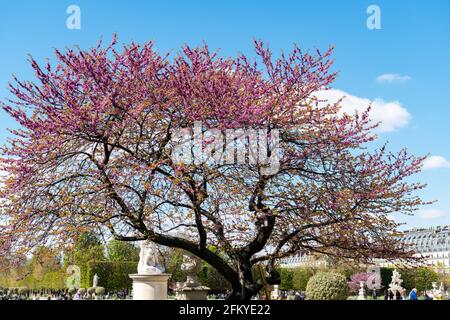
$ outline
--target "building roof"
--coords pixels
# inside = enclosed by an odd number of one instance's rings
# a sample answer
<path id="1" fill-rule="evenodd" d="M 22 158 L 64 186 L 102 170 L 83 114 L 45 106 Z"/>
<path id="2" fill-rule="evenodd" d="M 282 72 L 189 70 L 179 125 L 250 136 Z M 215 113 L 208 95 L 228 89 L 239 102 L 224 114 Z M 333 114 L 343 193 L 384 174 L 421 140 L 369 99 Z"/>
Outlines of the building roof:
<path id="1" fill-rule="evenodd" d="M 417 229 L 406 230 L 400 238 L 403 243 L 410 245 L 412 250 L 421 253 L 437 252 L 446 251 L 450 251 L 450 226 L 439 226 L 437 227 Z"/>

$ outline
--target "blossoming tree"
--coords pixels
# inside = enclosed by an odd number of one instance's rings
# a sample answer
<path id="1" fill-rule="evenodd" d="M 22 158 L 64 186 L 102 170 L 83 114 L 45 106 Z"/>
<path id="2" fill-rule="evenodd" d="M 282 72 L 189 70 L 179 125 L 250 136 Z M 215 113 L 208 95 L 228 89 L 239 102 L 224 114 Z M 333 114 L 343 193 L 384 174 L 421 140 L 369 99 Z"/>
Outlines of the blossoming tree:
<path id="1" fill-rule="evenodd" d="M 394 154 L 383 148 L 368 152 L 365 146 L 376 138 L 368 110 L 361 114 L 345 114 L 338 103 L 324 103 L 314 98 L 314 92 L 328 88 L 337 74 L 330 72 L 332 51 L 305 52 L 295 45 L 291 53 L 274 58 L 270 50 L 260 42 L 255 42 L 256 61 L 251 61 L 244 55 L 225 59 L 209 51 L 207 46 L 192 48 L 185 46 L 176 58 L 158 54 L 151 43 L 125 45 L 119 49 L 115 40 L 107 47 L 101 45 L 86 51 L 80 49 L 56 50 L 56 64 L 39 65 L 33 58 L 29 59 L 37 79 L 33 82 L 16 80 L 9 87 L 15 98 L 2 103 L 2 107 L 20 125 L 7 145 L 1 149 L 1 170 L 6 171 L 1 192 L 0 235 L 1 255 L 25 252 L 43 244 L 69 248 L 82 231 L 95 231 L 124 241 L 151 240 L 160 245 L 184 249 L 201 258 L 220 272 L 233 288 L 230 299 L 249 299 L 263 287 L 252 276 L 252 266 L 261 263 L 266 267 L 268 284 L 280 281 L 276 268 L 277 259 L 301 252 L 314 252 L 360 260 L 378 258 L 407 259 L 412 254 L 398 245 L 394 237 L 398 225 L 388 217 L 393 212 L 411 213 L 425 203 L 414 193 L 424 185 L 410 182 L 407 178 L 420 170 L 423 158 L 411 156 L 404 150 Z M 204 130 L 265 129 L 268 133 L 279 130 L 279 168 L 268 174 L 264 163 L 176 162 L 171 155 L 174 149 L 173 129 L 193 127 L 195 122 L 201 122 Z"/>

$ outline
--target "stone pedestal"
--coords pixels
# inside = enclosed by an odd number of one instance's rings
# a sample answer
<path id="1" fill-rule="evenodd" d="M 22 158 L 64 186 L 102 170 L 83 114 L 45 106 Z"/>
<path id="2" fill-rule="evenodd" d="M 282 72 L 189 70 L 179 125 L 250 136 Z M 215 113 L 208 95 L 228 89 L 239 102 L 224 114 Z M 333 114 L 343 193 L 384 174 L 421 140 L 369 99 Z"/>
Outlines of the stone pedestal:
<path id="1" fill-rule="evenodd" d="M 271 293 L 271 300 L 278 300 L 280 297 L 279 285 L 273 285 L 272 288 L 270 295 Z"/>
<path id="2" fill-rule="evenodd" d="M 177 291 L 177 299 L 182 300 L 207 300 L 207 294 L 210 289 L 210 288 L 203 286 L 199 286 L 195 287 L 185 287 Z"/>
<path id="3" fill-rule="evenodd" d="M 129 275 L 133 282 L 133 300 L 167 300 L 168 281 L 172 274 L 161 273 L 163 274 L 131 274 Z"/>

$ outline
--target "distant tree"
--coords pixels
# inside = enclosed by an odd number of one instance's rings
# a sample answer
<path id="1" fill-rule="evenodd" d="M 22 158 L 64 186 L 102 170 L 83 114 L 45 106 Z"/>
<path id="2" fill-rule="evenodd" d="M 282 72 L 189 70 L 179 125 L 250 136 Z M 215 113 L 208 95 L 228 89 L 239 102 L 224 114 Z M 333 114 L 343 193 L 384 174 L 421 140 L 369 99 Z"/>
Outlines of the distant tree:
<path id="1" fill-rule="evenodd" d="M 66 252 L 65 260 L 65 264 L 73 264 L 81 266 L 79 267 L 86 266 L 90 262 L 101 261 L 105 260 L 105 250 L 104 246 L 101 241 L 94 233 L 88 232 L 83 232 L 80 236 L 73 250 Z"/>
<path id="2" fill-rule="evenodd" d="M 286 268 L 282 268 L 280 269 L 279 270 L 281 281 L 279 287 L 282 290 L 292 290 L 294 286 L 293 287 L 293 282 L 294 270 Z"/>
<path id="3" fill-rule="evenodd" d="M 163 247 L 160 250 L 160 254 L 162 258 L 162 262 L 166 271 L 171 274 L 170 282 L 181 282 L 186 280 L 186 274 L 181 270 L 181 266 L 183 262 L 183 250 L 177 248 Z"/>
<path id="4" fill-rule="evenodd" d="M 200 282 L 204 285 L 208 287 L 213 290 L 225 291 L 231 289 L 229 282 L 227 282 L 225 278 L 215 269 L 211 266 L 205 262 L 203 262 L 203 266 L 201 270 L 199 271 L 198 276 Z"/>
<path id="5" fill-rule="evenodd" d="M 352 275 L 349 282 L 348 283 L 350 292 L 353 293 L 358 293 L 358 292 L 360 288 L 360 282 L 363 282 L 364 284 L 364 288 L 368 288 L 367 287 L 366 283 L 369 278 L 370 274 L 371 273 L 361 272 L 362 273 L 357 273 Z"/>
<path id="6" fill-rule="evenodd" d="M 29 262 L 29 266 L 32 271 L 33 276 L 37 279 L 42 279 L 45 275 L 47 273 L 60 270 L 62 266 L 61 261 L 61 256 L 53 250 L 47 247 L 42 246 L 42 247 L 37 248 Z"/>
<path id="7" fill-rule="evenodd" d="M 438 273 L 429 267 L 419 267 L 417 268 L 410 268 L 406 269 L 406 268 L 399 270 L 402 276 L 403 282 L 402 286 L 411 291 L 412 288 L 416 288 L 421 291 L 432 288 L 432 282 L 439 282 L 439 277 Z"/>
<path id="8" fill-rule="evenodd" d="M 107 248 L 107 255 L 109 261 L 139 261 L 139 253 L 140 249 L 133 244 L 133 243 L 115 240 L 109 241 Z"/>

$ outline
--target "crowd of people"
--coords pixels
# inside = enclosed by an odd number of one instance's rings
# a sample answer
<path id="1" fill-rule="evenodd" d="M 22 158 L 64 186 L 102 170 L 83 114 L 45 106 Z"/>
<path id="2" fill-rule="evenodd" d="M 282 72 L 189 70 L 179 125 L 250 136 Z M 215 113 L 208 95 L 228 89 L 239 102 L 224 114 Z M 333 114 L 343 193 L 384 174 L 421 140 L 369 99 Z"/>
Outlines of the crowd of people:
<path id="1" fill-rule="evenodd" d="M 95 292 L 79 289 L 74 293 L 69 290 L 29 290 L 22 292 L 15 290 L 6 290 L 0 291 L 0 300 L 96 300 L 100 299 L 113 300 L 123 300 L 132 299 L 131 293 L 125 290 L 113 291 L 100 296 L 95 294 Z M 414 287 L 407 296 L 405 289 L 398 291 L 394 294 L 391 289 L 384 290 L 384 299 L 387 300 L 442 300 L 449 296 L 449 292 L 443 293 L 433 290 L 425 290 L 420 293 Z M 272 296 L 271 300 L 305 300 L 306 296 L 304 292 L 300 291 L 288 291 L 286 292 L 281 292 L 276 297 Z M 208 295 L 208 299 L 213 300 L 225 300 L 228 293 L 216 293 Z M 258 294 L 253 297 L 253 300 L 267 300 L 265 294 Z M 378 298 L 377 290 L 371 290 L 371 296 L 373 300 Z M 169 299 L 176 299 L 176 297 L 169 296 Z"/>
<path id="2" fill-rule="evenodd" d="M 419 300 L 420 296 L 422 296 L 423 300 L 444 300 L 446 296 L 448 298 L 449 294 L 448 292 L 444 293 L 439 290 L 425 290 L 419 294 L 417 288 L 413 288 L 407 296 L 406 291 L 407 293 L 406 289 L 399 291 L 394 292 L 390 289 L 385 289 L 384 300 Z"/>
<path id="3" fill-rule="evenodd" d="M 125 290 L 109 292 L 104 295 L 96 295 L 95 292 L 92 292 L 84 290 L 78 290 L 74 293 L 69 290 L 28 290 L 20 293 L 15 290 L 5 290 L 2 292 L 0 292 L 0 300 L 69 300 L 96 300 L 100 299 L 113 300 L 122 300 L 131 299 L 130 294 Z"/>

